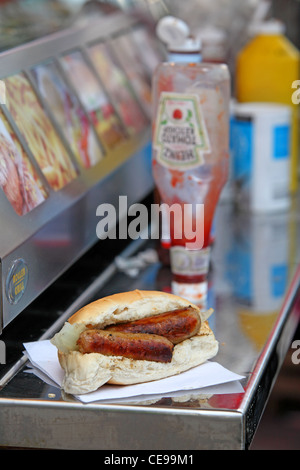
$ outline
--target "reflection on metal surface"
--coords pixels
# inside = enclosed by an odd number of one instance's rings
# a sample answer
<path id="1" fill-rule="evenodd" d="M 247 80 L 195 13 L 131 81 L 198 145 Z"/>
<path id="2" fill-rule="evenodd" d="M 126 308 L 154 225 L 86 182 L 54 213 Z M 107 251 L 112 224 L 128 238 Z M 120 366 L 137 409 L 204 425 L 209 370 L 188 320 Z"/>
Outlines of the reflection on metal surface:
<path id="1" fill-rule="evenodd" d="M 238 320 L 246 336 L 257 350 L 261 349 L 278 315 L 288 284 L 289 275 L 288 216 L 285 212 L 274 215 L 263 215 L 239 216 L 235 225 L 231 250 L 229 251 L 227 260 L 228 270 L 228 276 L 232 285 L 233 292 L 237 300 L 238 308 Z"/>
<path id="2" fill-rule="evenodd" d="M 255 290 L 247 291 L 247 296 L 238 296 L 241 290 L 236 282 L 232 282 L 232 271 L 237 276 L 245 271 L 242 263 L 231 264 L 232 246 L 237 245 L 236 234 L 240 231 L 239 219 L 246 223 L 244 216 L 237 216 L 228 205 L 219 206 L 216 223 L 216 239 L 213 248 L 213 259 L 209 281 L 207 304 L 216 310 L 209 321 L 221 346 L 216 361 L 233 371 L 246 376 L 242 384 L 246 393 L 214 394 L 179 392 L 172 396 L 168 394 L 149 399 L 137 398 L 129 403 L 121 401 L 84 405 L 52 386 L 46 384 L 25 369 L 18 372 L 10 381 L 6 381 L 0 393 L 0 415 L 4 425 L 0 444 L 39 447 L 99 449 L 200 449 L 244 449 L 249 447 L 271 391 L 279 369 L 292 340 L 298 320 L 295 300 L 300 287 L 299 253 L 295 253 L 292 261 L 287 257 L 286 242 L 280 238 L 286 236 L 286 229 L 293 222 L 299 232 L 300 222 L 294 214 L 279 222 L 274 235 L 274 219 L 264 220 L 262 224 L 251 224 L 251 217 L 247 218 L 252 228 L 244 233 L 242 247 L 251 248 L 246 257 L 253 266 L 257 251 L 262 247 L 261 237 L 268 239 L 271 247 L 270 232 L 278 243 L 276 250 L 265 247 L 264 253 L 270 253 L 268 266 L 280 265 L 288 259 L 287 266 L 289 274 L 288 283 L 283 276 L 272 276 L 273 269 L 259 269 L 260 283 L 266 291 L 266 298 L 255 295 Z M 145 266 L 136 277 L 128 277 L 124 271 L 119 271 L 116 264 L 110 265 L 110 275 L 87 294 L 83 293 L 80 304 L 117 292 L 136 289 L 156 289 L 168 291 L 171 285 L 171 274 L 169 268 L 154 261 L 152 265 Z M 132 249 L 121 255 L 130 257 L 137 251 L 152 247 L 154 242 L 140 240 L 138 244 L 128 245 Z M 54 331 L 71 313 L 68 309 L 44 337 L 53 335 Z M 236 221 L 239 229 L 231 231 L 223 238 L 227 228 L 230 213 L 232 215 L 231 222 Z M 23 425 L 14 430 L 13 424 L 16 414 L 21 415 Z M 241 308 L 246 306 L 248 312 L 241 321 Z M 86 256 L 86 261 L 97 263 L 99 258 Z M 59 308 L 61 300 L 56 296 L 55 308 Z M 255 326 L 260 331 L 253 331 L 255 322 L 260 316 L 260 321 Z M 275 303 L 273 293 L 281 298 Z M 256 228 L 260 231 L 259 236 L 254 236 Z M 47 299 L 53 296 L 50 289 Z M 72 281 L 73 290 L 77 282 Z M 76 426 L 76 437 L 72 430 Z M 28 426 L 34 430 L 28 433 Z M 113 431 L 103 433 L 103 429 Z M 76 281 L 81 282 L 81 275 Z M 116 248 L 117 243 L 110 245 Z"/>

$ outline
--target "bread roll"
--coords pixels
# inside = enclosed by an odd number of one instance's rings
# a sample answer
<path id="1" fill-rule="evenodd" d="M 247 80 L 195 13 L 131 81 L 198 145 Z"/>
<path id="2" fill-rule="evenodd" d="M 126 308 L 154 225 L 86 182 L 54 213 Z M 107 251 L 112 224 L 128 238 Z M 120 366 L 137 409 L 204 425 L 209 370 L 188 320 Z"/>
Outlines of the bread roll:
<path id="1" fill-rule="evenodd" d="M 106 383 L 124 385 L 153 381 L 171 376 L 180 373 L 198 365 L 215 356 L 218 351 L 218 343 L 206 320 L 206 314 L 201 312 L 197 306 L 184 299 L 174 295 L 156 291 L 137 291 L 115 294 L 93 302 L 79 310 L 65 324 L 60 332 L 56 334 L 51 341 L 57 347 L 59 361 L 65 372 L 62 387 L 66 393 L 77 394 L 82 394 L 94 391 Z M 102 329 L 109 325 L 131 321 L 190 306 L 199 313 L 201 320 L 201 328 L 196 335 L 175 345 L 171 362 L 165 363 L 143 360 L 135 360 L 120 356 L 109 356 L 98 353 L 83 354 L 79 352 L 76 343 L 80 333 L 88 327 L 96 327 Z"/>

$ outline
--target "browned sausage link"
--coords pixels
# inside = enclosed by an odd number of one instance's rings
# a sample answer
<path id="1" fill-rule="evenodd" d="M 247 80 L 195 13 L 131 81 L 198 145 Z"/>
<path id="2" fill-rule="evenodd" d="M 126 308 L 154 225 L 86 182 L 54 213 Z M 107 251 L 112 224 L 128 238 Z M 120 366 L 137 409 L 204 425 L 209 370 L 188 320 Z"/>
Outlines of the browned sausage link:
<path id="1" fill-rule="evenodd" d="M 81 333 L 77 342 L 80 353 L 100 353 L 104 355 L 117 356 L 121 356 L 137 360 L 143 360 L 167 363 L 171 362 L 174 345 L 165 338 L 156 335 L 140 334 L 134 334 L 119 332 L 114 332 L 95 329 L 88 329 Z"/>
<path id="2" fill-rule="evenodd" d="M 174 344 L 177 344 L 195 335 L 199 331 L 201 324 L 200 315 L 191 307 L 189 307 L 160 314 L 134 321 L 125 323 L 121 323 L 117 325 L 111 325 L 104 329 L 107 331 L 115 331 L 131 333 L 140 333 L 160 335 L 166 338 Z"/>

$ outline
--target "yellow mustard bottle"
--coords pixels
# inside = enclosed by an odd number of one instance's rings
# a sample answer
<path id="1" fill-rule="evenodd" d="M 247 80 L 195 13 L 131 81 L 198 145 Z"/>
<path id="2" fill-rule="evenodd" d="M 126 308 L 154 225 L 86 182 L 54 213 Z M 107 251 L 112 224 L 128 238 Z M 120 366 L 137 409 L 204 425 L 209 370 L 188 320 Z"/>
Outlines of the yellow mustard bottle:
<path id="1" fill-rule="evenodd" d="M 291 153 L 291 176 L 290 189 L 292 193 L 296 192 L 298 185 L 299 132 L 299 105 L 293 102 L 292 97 L 294 90 L 292 84 L 300 78 L 300 55 L 298 49 L 284 36 L 284 25 L 280 22 L 276 20 L 269 20 L 261 24 L 257 29 L 257 33 L 240 52 L 237 57 L 236 70 L 236 97 L 239 102 L 270 102 L 290 105 L 292 109 L 292 120 L 291 143 L 290 151 Z"/>

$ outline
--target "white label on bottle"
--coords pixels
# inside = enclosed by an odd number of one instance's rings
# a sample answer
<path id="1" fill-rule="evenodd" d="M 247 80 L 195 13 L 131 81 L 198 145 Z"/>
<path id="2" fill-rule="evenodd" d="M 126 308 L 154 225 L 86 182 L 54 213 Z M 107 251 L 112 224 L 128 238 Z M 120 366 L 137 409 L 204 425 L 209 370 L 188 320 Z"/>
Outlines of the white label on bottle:
<path id="1" fill-rule="evenodd" d="M 190 169 L 199 166 L 204 163 L 204 159 L 203 154 L 210 151 L 210 144 L 205 122 L 200 104 L 198 95 L 193 94 L 162 92 L 160 98 L 156 120 L 156 124 L 153 145 L 156 151 L 156 158 L 163 166 L 174 169 Z"/>
<path id="2" fill-rule="evenodd" d="M 198 275 L 202 275 L 208 273 L 209 268 L 210 256 L 210 249 L 209 247 L 198 250 L 188 250 L 184 247 L 180 246 L 173 246 L 170 250 L 170 257 L 171 269 L 173 274 L 192 276 Z"/>

